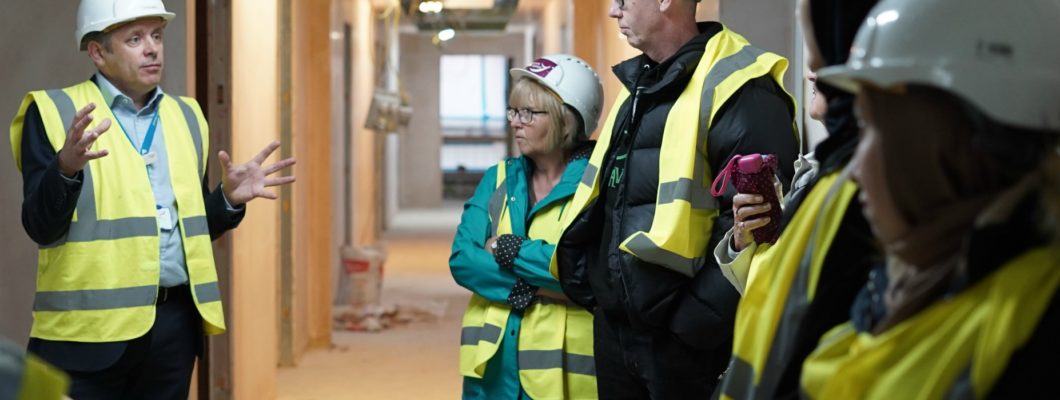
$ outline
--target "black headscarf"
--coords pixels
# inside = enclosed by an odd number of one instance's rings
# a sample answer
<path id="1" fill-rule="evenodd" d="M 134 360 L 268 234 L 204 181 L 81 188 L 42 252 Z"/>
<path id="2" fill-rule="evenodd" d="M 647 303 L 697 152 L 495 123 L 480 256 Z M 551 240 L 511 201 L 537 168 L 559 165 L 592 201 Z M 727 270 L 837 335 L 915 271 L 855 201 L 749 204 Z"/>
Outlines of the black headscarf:
<path id="1" fill-rule="evenodd" d="M 839 65 L 847 62 L 856 33 L 868 14 L 875 5 L 878 0 L 810 0 L 810 10 L 814 36 L 826 66 Z M 844 136 L 844 143 L 852 141 L 857 137 L 857 124 L 853 114 L 854 95 L 830 86 L 818 80 L 818 88 L 829 101 L 824 123 L 830 136 Z M 840 162 L 844 164 L 851 154 L 847 154 Z M 818 159 L 823 161 L 822 154 L 818 154 Z M 832 144 L 832 148 L 845 146 Z"/>
<path id="2" fill-rule="evenodd" d="M 858 29 L 876 3 L 876 0 L 812 0 L 810 4 L 811 20 L 814 25 L 814 36 L 827 65 L 838 65 L 846 62 L 855 36 Z"/>
<path id="3" fill-rule="evenodd" d="M 857 144 L 858 126 L 854 113 L 854 95 L 830 86 L 819 80 L 816 84 L 819 90 L 828 100 L 827 112 L 823 121 L 829 136 L 814 149 L 816 158 L 820 163 L 820 171 L 811 184 L 806 185 L 807 190 L 794 193 L 785 209 L 784 224 L 790 221 L 798 207 L 819 177 L 843 167 L 851 159 Z M 826 66 L 846 64 L 857 30 L 870 12 L 878 0 L 810 0 L 809 6 L 814 36 Z"/>

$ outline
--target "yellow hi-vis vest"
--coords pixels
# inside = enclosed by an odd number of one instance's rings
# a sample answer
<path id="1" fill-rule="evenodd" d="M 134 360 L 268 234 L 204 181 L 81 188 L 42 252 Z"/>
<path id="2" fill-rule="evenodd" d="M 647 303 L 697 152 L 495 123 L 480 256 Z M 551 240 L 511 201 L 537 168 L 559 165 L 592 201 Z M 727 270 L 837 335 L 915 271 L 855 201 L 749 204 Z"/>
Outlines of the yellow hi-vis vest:
<path id="1" fill-rule="evenodd" d="M 803 364 L 801 390 L 812 399 L 900 399 L 985 398 L 1006 369 L 1013 354 L 1030 339 L 1060 285 L 1060 250 L 1055 247 L 1041 247 L 1025 253 L 952 298 L 939 300 L 918 314 L 877 336 L 855 332 L 850 322 L 835 328 L 823 336 L 817 348 Z"/>
<path id="2" fill-rule="evenodd" d="M 740 301 L 736 317 L 733 354 L 719 391 L 722 399 L 774 399 L 782 368 L 789 360 L 794 335 L 790 330 L 795 329 L 813 298 L 823 262 L 849 205 L 858 187 L 841 172 L 834 172 L 821 178 L 805 199 L 774 246 L 760 245 L 751 265 L 748 287 Z"/>
<path id="3" fill-rule="evenodd" d="M 620 249 L 644 261 L 670 269 L 688 276 L 694 276 L 704 263 L 714 220 L 718 214 L 718 204 L 709 191 L 713 178 L 707 159 L 707 142 L 709 129 L 717 113 L 734 93 L 750 80 L 769 74 L 783 91 L 783 77 L 789 62 L 782 57 L 751 46 L 741 35 L 724 28 L 707 42 L 704 53 L 690 81 L 671 108 L 665 124 L 659 160 L 659 182 L 655 212 L 650 230 L 635 232 L 620 243 Z M 623 87 L 611 110 L 572 202 L 573 212 L 567 214 L 564 226 L 569 225 L 600 193 L 600 170 L 609 147 L 615 124 L 622 105 L 631 94 Z M 558 276 L 555 255 L 551 264 L 552 273 Z"/>
<path id="4" fill-rule="evenodd" d="M 116 123 L 98 139 L 93 149 L 107 149 L 110 155 L 89 162 L 83 170 L 83 184 L 68 233 L 56 243 L 40 247 L 31 336 L 42 339 L 84 342 L 107 342 L 128 340 L 142 336 L 153 326 L 160 274 L 160 243 L 155 200 L 143 158 L 131 145 Z M 200 109 L 194 99 L 164 96 L 158 105 L 174 195 L 177 203 L 178 219 L 192 294 L 208 335 L 222 333 L 225 327 L 201 186 L 208 152 L 208 127 Z M 21 140 L 26 109 L 33 103 L 37 104 L 49 140 L 56 152 L 62 148 L 76 111 L 91 103 L 95 103 L 94 119 L 86 129 L 91 129 L 105 119 L 117 121 L 94 82 L 86 82 L 60 90 L 37 91 L 27 94 L 11 126 L 11 143 L 15 161 L 21 170 Z"/>
<path id="5" fill-rule="evenodd" d="M 532 399 L 598 399 L 593 354 L 593 316 L 589 311 L 577 305 L 540 298 L 525 310 L 519 334 L 518 353 L 519 378 L 522 388 Z M 473 293 L 463 318 L 460 354 L 460 370 L 462 375 L 477 378 L 483 377 L 487 363 L 497 352 L 511 310 L 508 305 L 489 301 Z M 500 162 L 496 168 L 497 186 L 490 202 L 489 213 L 494 236 L 511 233 L 513 228 L 507 206 L 506 167 L 511 161 Z M 528 238 L 542 240 L 556 244 L 565 226 L 560 224 L 569 199 L 548 206 L 537 213 L 528 231 Z"/>

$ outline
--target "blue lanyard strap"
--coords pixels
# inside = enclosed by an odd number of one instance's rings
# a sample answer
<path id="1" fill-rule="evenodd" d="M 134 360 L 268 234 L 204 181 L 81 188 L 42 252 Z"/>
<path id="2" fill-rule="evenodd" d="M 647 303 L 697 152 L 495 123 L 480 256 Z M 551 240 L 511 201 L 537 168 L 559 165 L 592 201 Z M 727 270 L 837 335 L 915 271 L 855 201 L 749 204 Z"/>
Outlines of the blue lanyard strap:
<path id="1" fill-rule="evenodd" d="M 149 151 L 153 141 L 159 118 L 159 112 L 157 107 L 150 125 L 139 150 L 140 156 L 146 155 Z M 128 130 L 123 125 L 119 119 L 116 116 L 115 118 L 130 143 L 134 148 L 136 147 L 132 138 Z"/>

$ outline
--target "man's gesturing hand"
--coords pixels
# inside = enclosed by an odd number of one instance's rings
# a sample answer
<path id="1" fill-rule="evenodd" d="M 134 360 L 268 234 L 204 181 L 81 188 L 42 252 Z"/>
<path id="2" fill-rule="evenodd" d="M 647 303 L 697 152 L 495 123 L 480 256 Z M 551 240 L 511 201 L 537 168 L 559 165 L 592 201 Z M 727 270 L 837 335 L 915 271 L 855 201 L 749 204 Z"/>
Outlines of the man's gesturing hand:
<path id="1" fill-rule="evenodd" d="M 295 176 L 267 177 L 296 163 L 294 158 L 283 159 L 266 167 L 261 166 L 269 156 L 280 146 L 280 142 L 274 141 L 267 146 L 247 163 L 234 165 L 229 154 L 222 150 L 218 153 L 222 168 L 222 180 L 225 196 L 231 205 L 238 206 L 246 203 L 255 198 L 278 199 L 277 194 L 264 190 L 268 187 L 290 184 L 295 181 Z"/>
<path id="2" fill-rule="evenodd" d="M 66 142 L 58 154 L 59 171 L 65 176 L 72 177 L 82 170 L 89 161 L 109 155 L 108 150 L 89 151 L 100 135 L 107 131 L 111 125 L 110 119 L 105 119 L 94 128 L 86 131 L 86 128 L 93 118 L 91 113 L 96 107 L 95 103 L 90 103 L 76 113 L 67 134 Z"/>

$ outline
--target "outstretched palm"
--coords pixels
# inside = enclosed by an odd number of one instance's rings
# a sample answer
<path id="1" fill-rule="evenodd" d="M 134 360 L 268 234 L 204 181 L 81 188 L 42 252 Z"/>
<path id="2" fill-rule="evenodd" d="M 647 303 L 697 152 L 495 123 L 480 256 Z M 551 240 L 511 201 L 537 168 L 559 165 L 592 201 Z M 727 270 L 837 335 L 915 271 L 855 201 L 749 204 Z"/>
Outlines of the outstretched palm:
<path id="1" fill-rule="evenodd" d="M 290 158 L 282 160 L 265 167 L 262 163 L 281 145 L 277 140 L 267 146 L 247 163 L 234 165 L 229 154 L 222 150 L 218 154 L 222 168 L 222 181 L 225 195 L 230 204 L 237 206 L 244 204 L 255 198 L 263 197 L 269 199 L 276 199 L 277 195 L 264 189 L 268 187 L 289 184 L 295 181 L 295 176 L 269 177 L 269 176 L 294 164 L 296 159 Z"/>

